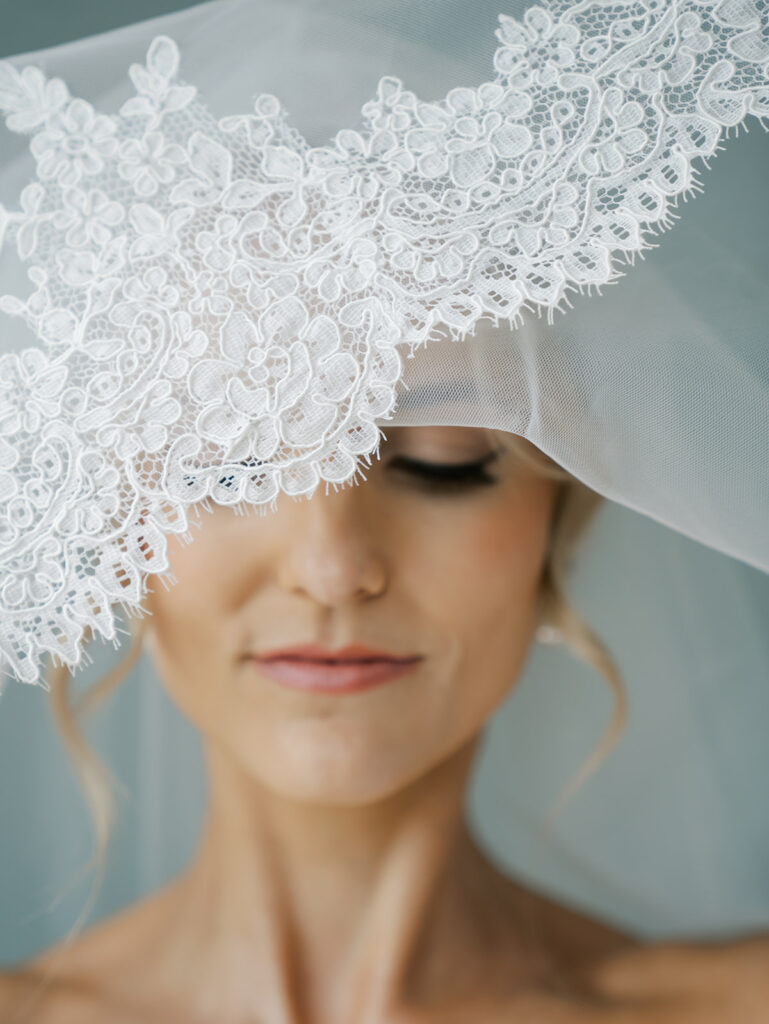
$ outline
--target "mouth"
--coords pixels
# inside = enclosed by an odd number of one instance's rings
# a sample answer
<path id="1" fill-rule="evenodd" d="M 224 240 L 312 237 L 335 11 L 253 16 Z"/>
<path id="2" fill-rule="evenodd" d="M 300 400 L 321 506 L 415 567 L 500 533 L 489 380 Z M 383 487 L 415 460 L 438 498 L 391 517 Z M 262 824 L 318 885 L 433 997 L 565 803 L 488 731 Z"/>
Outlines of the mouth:
<path id="1" fill-rule="evenodd" d="M 272 651 L 262 655 L 249 655 L 247 661 L 261 674 L 284 686 L 297 690 L 336 695 L 355 693 L 395 680 L 414 670 L 422 659 L 422 655 L 402 656 L 356 646 L 332 652 L 312 644 Z"/>

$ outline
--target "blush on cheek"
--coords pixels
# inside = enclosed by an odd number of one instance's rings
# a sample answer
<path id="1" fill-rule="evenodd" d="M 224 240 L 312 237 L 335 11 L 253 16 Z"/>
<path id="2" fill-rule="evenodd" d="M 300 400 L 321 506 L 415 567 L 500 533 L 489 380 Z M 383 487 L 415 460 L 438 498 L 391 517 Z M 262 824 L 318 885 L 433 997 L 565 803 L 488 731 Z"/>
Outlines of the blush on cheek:
<path id="1" fill-rule="evenodd" d="M 488 571 L 498 571 L 501 565 L 515 567 L 524 575 L 529 570 L 536 572 L 544 554 L 545 532 L 544 512 L 538 504 L 529 510 L 508 507 L 500 510 L 480 523 L 471 536 L 464 540 L 475 562 Z"/>
<path id="2" fill-rule="evenodd" d="M 492 520 L 484 523 L 481 529 L 476 530 L 468 545 L 468 550 L 472 555 L 474 561 L 484 572 L 498 568 L 501 564 L 508 564 L 525 544 L 521 535 L 515 531 L 508 516 L 495 516 Z"/>

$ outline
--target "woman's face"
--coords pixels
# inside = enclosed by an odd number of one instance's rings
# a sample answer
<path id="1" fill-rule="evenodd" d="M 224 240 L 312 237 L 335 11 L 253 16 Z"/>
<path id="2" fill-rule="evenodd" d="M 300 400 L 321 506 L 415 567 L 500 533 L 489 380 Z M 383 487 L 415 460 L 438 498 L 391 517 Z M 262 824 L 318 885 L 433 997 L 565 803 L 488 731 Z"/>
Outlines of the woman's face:
<path id="1" fill-rule="evenodd" d="M 191 544 L 170 538 L 171 568 L 179 582 L 166 588 L 156 579 L 147 600 L 154 662 L 171 696 L 207 739 L 213 740 L 262 784 L 284 795 L 311 801 L 353 805 L 379 800 L 415 780 L 475 737 L 519 677 L 536 623 L 538 589 L 556 486 L 481 429 L 443 426 L 389 428 L 364 483 L 326 492 L 323 484 L 309 501 L 281 494 L 274 513 L 242 515 L 223 505 L 202 513 Z M 333 651 L 354 644 L 421 659 L 405 674 L 369 689 L 335 695 L 290 688 L 266 674 L 253 655 L 309 642 Z M 454 480 L 439 479 L 440 466 L 479 464 Z"/>

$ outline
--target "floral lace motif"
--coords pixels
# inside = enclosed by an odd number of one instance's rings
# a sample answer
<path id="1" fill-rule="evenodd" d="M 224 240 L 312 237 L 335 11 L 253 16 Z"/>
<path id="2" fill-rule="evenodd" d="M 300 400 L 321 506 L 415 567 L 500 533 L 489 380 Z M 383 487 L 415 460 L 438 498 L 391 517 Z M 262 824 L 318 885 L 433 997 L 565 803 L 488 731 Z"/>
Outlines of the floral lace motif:
<path id="1" fill-rule="evenodd" d="M 446 328 L 459 339 L 483 316 L 518 322 L 523 305 L 554 311 L 570 290 L 604 284 L 619 276 L 618 263 L 647 246 L 642 233 L 670 226 L 672 201 L 696 187 L 691 161 L 715 153 L 724 127 L 769 114 L 769 8 L 753 0 L 555 0 L 528 10 L 521 21 L 500 15 L 494 79 L 476 88 L 455 88 L 440 102 L 423 102 L 394 78 L 382 78 L 357 130 L 341 130 L 329 145 L 311 148 L 290 125 L 276 97 L 261 94 L 251 111 L 215 120 L 197 99 L 195 87 L 177 82 L 178 48 L 167 36 L 154 39 L 145 64 L 129 68 L 137 94 L 114 116 L 104 115 L 35 68 L 0 63 L 0 106 L 12 131 L 30 133 L 38 180 L 24 187 L 17 212 L 0 208 L 0 235 L 29 266 L 32 295 L 0 299 L 2 311 L 26 319 L 41 346 L 0 357 L 0 660 L 23 681 L 39 681 L 39 655 L 50 651 L 74 668 L 80 663 L 86 628 L 115 641 L 114 604 L 139 607 L 147 575 L 168 569 L 167 534 L 188 529 L 187 507 L 194 502 L 273 504 L 279 492 L 309 496 L 321 482 L 346 483 L 380 443 L 376 420 L 392 414 L 405 345 L 412 351 Z"/>

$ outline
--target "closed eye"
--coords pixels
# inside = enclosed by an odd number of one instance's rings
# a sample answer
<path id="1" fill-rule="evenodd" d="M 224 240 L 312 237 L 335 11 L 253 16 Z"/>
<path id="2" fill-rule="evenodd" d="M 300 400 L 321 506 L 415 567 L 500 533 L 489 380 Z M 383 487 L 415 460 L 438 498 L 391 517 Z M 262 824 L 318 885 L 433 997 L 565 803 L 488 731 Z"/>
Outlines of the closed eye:
<path id="1" fill-rule="evenodd" d="M 434 485 L 438 487 L 486 485 L 497 483 L 497 479 L 487 471 L 486 466 L 498 458 L 499 452 L 493 451 L 478 460 L 460 463 L 440 463 L 424 461 L 401 455 L 394 457 L 389 463 L 390 468 L 404 472 L 430 485 Z"/>
<path id="2" fill-rule="evenodd" d="M 388 462 L 388 468 L 402 472 L 414 478 L 416 482 L 444 490 L 459 489 L 466 487 L 490 485 L 498 482 L 497 478 L 489 473 L 486 467 L 497 459 L 500 453 L 496 449 L 484 455 L 481 459 L 459 463 L 441 463 L 421 460 L 402 455 L 395 456 Z M 253 465 L 247 461 L 241 461 L 240 465 Z M 257 461 L 253 469 L 257 469 L 261 462 Z"/>

